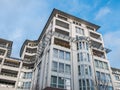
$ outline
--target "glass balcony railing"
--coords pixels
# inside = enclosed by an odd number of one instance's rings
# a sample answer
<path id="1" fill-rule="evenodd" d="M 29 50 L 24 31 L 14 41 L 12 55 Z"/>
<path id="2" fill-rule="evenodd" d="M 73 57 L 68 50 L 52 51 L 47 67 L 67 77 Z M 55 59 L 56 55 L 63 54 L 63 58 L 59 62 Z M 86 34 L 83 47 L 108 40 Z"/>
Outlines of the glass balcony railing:
<path id="1" fill-rule="evenodd" d="M 1 73 L 0 75 L 12 77 L 17 77 L 17 75 L 13 74 L 5 73 Z"/>
<path id="2" fill-rule="evenodd" d="M 19 65 L 8 63 L 4 63 L 5 66 L 7 66 L 19 68 Z"/>

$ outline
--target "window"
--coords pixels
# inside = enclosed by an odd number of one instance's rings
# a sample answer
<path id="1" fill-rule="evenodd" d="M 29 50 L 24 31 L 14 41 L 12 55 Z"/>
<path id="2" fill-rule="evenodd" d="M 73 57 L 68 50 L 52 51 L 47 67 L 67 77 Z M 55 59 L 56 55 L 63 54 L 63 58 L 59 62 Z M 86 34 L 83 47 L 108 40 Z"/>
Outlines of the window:
<path id="1" fill-rule="evenodd" d="M 95 65 L 98 69 L 99 67 L 98 60 L 95 60 Z"/>
<path id="2" fill-rule="evenodd" d="M 101 79 L 104 83 L 106 76 L 105 78 L 105 73 L 101 73 Z"/>
<path id="3" fill-rule="evenodd" d="M 64 59 L 64 51 L 60 50 L 59 53 L 59 57 L 60 59 Z"/>
<path id="4" fill-rule="evenodd" d="M 32 72 L 21 72 L 20 78 L 28 79 L 32 79 Z"/>
<path id="5" fill-rule="evenodd" d="M 79 47 L 80 45 L 80 49 L 82 49 L 82 43 L 80 41 L 79 45 L 80 43 Z"/>
<path id="6" fill-rule="evenodd" d="M 60 73 L 64 73 L 64 64 L 63 63 L 59 63 L 59 71 Z"/>
<path id="7" fill-rule="evenodd" d="M 87 42 L 86 44 L 86 50 L 88 50 L 89 49 L 88 44 Z"/>
<path id="8" fill-rule="evenodd" d="M 81 65 L 81 74 L 84 75 L 84 65 Z"/>
<path id="9" fill-rule="evenodd" d="M 87 59 L 89 63 L 90 61 L 90 57 L 88 52 L 87 54 Z"/>
<path id="10" fill-rule="evenodd" d="M 101 69 L 103 68 L 103 64 L 102 61 L 99 61 L 99 65 Z"/>
<path id="11" fill-rule="evenodd" d="M 86 79 L 87 89 L 88 90 L 90 90 L 90 86 L 89 79 Z"/>
<path id="12" fill-rule="evenodd" d="M 96 71 L 96 76 L 99 81 L 100 79 L 100 72 Z"/>
<path id="13" fill-rule="evenodd" d="M 30 89 L 31 85 L 31 82 L 18 82 L 18 88 L 25 89 Z"/>
<path id="14" fill-rule="evenodd" d="M 83 42 L 83 49 L 85 49 L 85 42 Z"/>
<path id="15" fill-rule="evenodd" d="M 53 57 L 58 58 L 58 50 L 54 48 L 53 51 Z"/>
<path id="16" fill-rule="evenodd" d="M 119 76 L 117 75 L 115 75 L 115 79 L 118 80 L 119 80 Z"/>
<path id="17" fill-rule="evenodd" d="M 108 90 L 113 90 L 113 87 L 112 86 L 108 86 Z"/>
<path id="18" fill-rule="evenodd" d="M 66 60 L 70 60 L 70 52 L 66 52 L 65 58 Z"/>
<path id="19" fill-rule="evenodd" d="M 91 66 L 89 66 L 89 75 L 92 76 L 92 73 Z"/>
<path id="20" fill-rule="evenodd" d="M 86 64 L 85 67 L 85 75 L 88 75 L 88 68 Z"/>
<path id="21" fill-rule="evenodd" d="M 56 87 L 57 85 L 57 77 L 55 76 L 51 76 L 51 85 L 52 87 Z"/>
<path id="22" fill-rule="evenodd" d="M 104 69 L 108 70 L 108 66 L 107 62 L 102 63 L 104 64 Z"/>
<path id="23" fill-rule="evenodd" d="M 65 72 L 66 74 L 70 74 L 71 73 L 71 69 L 70 65 L 66 64 L 65 67 Z"/>
<path id="24" fill-rule="evenodd" d="M 70 79 L 66 78 L 68 79 L 65 79 L 65 89 L 67 90 L 71 90 L 71 88 Z"/>
<path id="25" fill-rule="evenodd" d="M 84 35 L 84 30 L 78 27 L 76 27 L 76 33 L 83 35 Z"/>
<path id="26" fill-rule="evenodd" d="M 80 52 L 80 61 L 83 61 L 83 54 L 84 53 Z"/>
<path id="27" fill-rule="evenodd" d="M 77 44 L 77 50 L 79 50 L 79 46 L 77 41 L 76 46 Z"/>
<path id="28" fill-rule="evenodd" d="M 111 82 L 111 79 L 110 74 L 106 74 L 106 78 L 107 82 Z"/>
<path id="29" fill-rule="evenodd" d="M 52 64 L 52 71 L 58 72 L 57 71 L 57 62 L 53 61 Z"/>
<path id="30" fill-rule="evenodd" d="M 82 90 L 82 86 L 81 79 L 79 81 L 79 90 Z"/>
<path id="31" fill-rule="evenodd" d="M 81 74 L 80 64 L 78 67 L 78 75 L 82 75 Z"/>
<path id="32" fill-rule="evenodd" d="M 58 88 L 62 88 L 63 90 L 64 86 L 64 78 L 63 77 L 59 77 L 58 80 Z"/>
<path id="33" fill-rule="evenodd" d="M 80 61 L 79 54 L 78 52 L 77 56 L 78 62 Z"/>
<path id="34" fill-rule="evenodd" d="M 86 90 L 86 84 L 84 79 L 82 80 L 83 86 L 83 90 Z"/>

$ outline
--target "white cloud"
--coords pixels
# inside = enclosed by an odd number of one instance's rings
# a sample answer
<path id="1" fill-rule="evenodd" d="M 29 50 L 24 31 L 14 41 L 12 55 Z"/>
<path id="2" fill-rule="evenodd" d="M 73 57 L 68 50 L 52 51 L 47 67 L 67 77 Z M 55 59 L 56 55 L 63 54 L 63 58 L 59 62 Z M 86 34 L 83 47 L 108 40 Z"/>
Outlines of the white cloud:
<path id="1" fill-rule="evenodd" d="M 102 7 L 104 8 L 101 8 L 98 12 L 95 17 L 95 20 L 97 20 L 101 19 L 105 16 L 111 12 L 110 8 L 106 7 Z"/>
<path id="2" fill-rule="evenodd" d="M 112 50 L 113 51 L 108 54 L 108 59 L 110 60 L 111 66 L 115 67 L 119 67 L 120 68 L 119 64 L 120 60 L 119 62 L 120 58 L 120 31 L 118 30 L 119 31 L 115 31 L 107 33 L 104 35 L 105 46 L 106 46 Z"/>

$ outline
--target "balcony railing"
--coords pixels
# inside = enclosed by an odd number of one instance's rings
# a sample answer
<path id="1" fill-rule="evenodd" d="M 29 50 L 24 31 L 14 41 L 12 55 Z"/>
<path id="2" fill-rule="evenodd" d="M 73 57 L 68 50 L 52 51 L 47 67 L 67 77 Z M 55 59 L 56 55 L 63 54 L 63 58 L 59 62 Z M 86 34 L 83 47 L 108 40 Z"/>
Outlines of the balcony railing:
<path id="1" fill-rule="evenodd" d="M 4 65 L 14 67 L 19 68 L 19 65 L 7 63 L 4 63 Z"/>
<path id="2" fill-rule="evenodd" d="M 12 88 L 16 87 L 13 85 L 5 84 L 1 84 L 0 82 L 0 87 L 5 87 Z"/>
<path id="3" fill-rule="evenodd" d="M 17 77 L 18 76 L 14 74 L 2 73 L 0 75 L 13 77 Z"/>

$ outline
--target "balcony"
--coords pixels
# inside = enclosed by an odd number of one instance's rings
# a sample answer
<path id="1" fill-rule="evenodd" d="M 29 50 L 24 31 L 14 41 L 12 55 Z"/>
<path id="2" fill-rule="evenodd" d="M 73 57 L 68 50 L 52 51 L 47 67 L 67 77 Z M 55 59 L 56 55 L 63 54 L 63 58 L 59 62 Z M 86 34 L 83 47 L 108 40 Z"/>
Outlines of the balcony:
<path id="1" fill-rule="evenodd" d="M 4 56 L 5 54 L 5 50 L 1 49 L 0 50 L 0 56 Z"/>
<path id="2" fill-rule="evenodd" d="M 105 59 L 105 56 L 104 52 L 103 52 L 93 49 L 92 51 L 94 56 L 98 56 L 97 57 Z"/>
<path id="3" fill-rule="evenodd" d="M 27 54 L 24 56 L 24 61 L 30 63 L 35 62 L 36 55 L 33 55 L 31 56 Z"/>
<path id="4" fill-rule="evenodd" d="M 1 57 L 0 60 L 0 64 L 1 64 L 3 59 Z"/>
<path id="5" fill-rule="evenodd" d="M 0 87 L 11 88 L 15 88 L 15 83 L 17 82 L 13 81 L 4 79 L 0 79 Z"/>
<path id="6" fill-rule="evenodd" d="M 92 48 L 102 51 L 104 50 L 102 43 L 91 40 L 91 44 Z"/>
<path id="7" fill-rule="evenodd" d="M 58 15 L 58 19 L 59 18 L 63 20 L 68 21 L 68 18 L 64 16 L 60 15 Z"/>
<path id="8" fill-rule="evenodd" d="M 15 77 L 16 78 L 18 74 L 18 71 L 15 71 L 6 69 L 2 69 L 0 75 L 11 77 Z"/>
<path id="9" fill-rule="evenodd" d="M 6 59 L 5 58 L 4 65 L 7 66 L 18 68 L 20 67 L 20 62 L 18 61 Z"/>
<path id="10" fill-rule="evenodd" d="M 70 50 L 70 43 L 66 41 L 56 38 L 54 38 L 54 44 L 62 47 L 69 48 Z"/>
<path id="11" fill-rule="evenodd" d="M 23 62 L 22 69 L 33 69 L 34 68 L 34 64 L 24 63 Z"/>
<path id="12" fill-rule="evenodd" d="M 102 40 L 100 35 L 96 33 L 90 32 L 90 37 L 93 39 L 97 39 L 95 40 L 101 41 Z"/>
<path id="13" fill-rule="evenodd" d="M 66 36 L 69 36 L 69 32 L 56 28 L 55 27 L 55 32 L 58 33 L 62 34 Z"/>
<path id="14" fill-rule="evenodd" d="M 59 20 L 56 20 L 56 25 L 62 27 L 66 29 L 69 29 L 69 24 Z"/>

